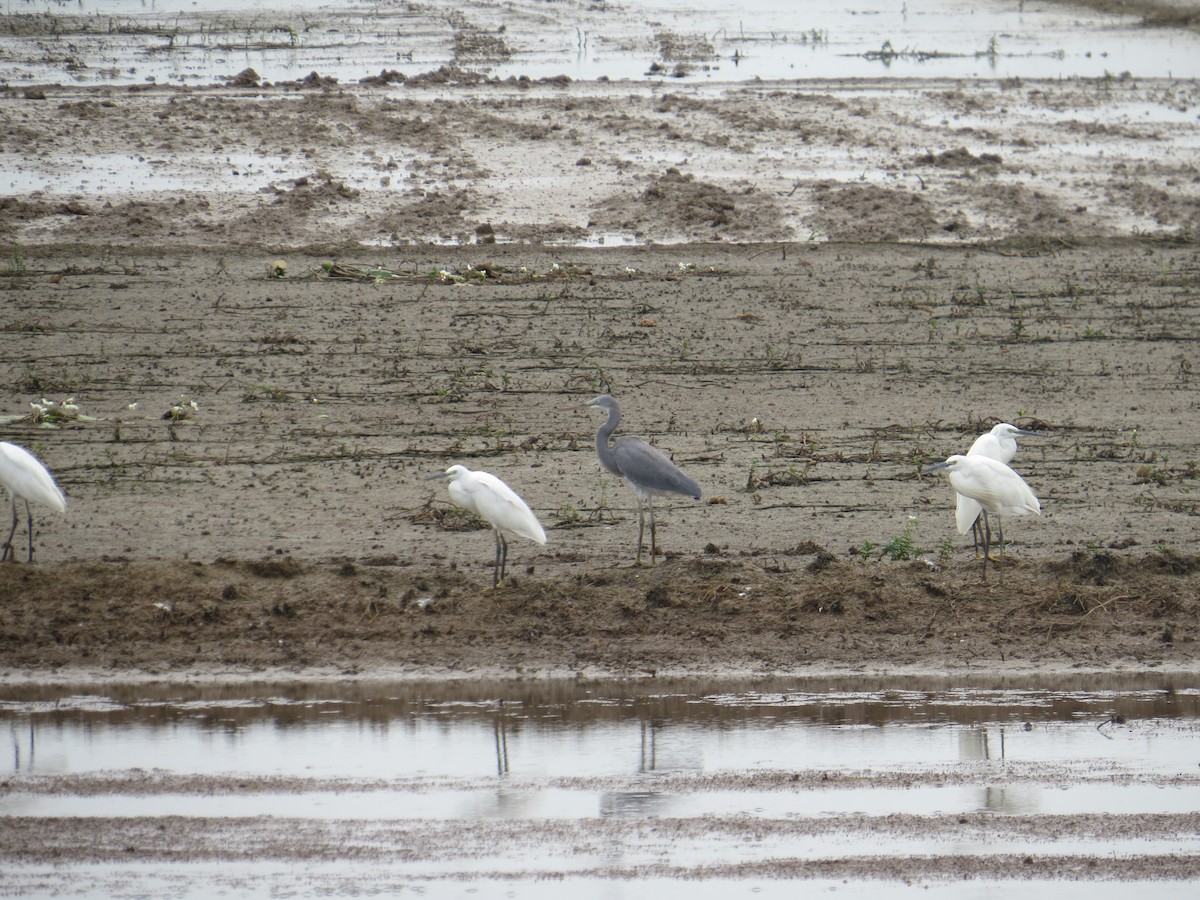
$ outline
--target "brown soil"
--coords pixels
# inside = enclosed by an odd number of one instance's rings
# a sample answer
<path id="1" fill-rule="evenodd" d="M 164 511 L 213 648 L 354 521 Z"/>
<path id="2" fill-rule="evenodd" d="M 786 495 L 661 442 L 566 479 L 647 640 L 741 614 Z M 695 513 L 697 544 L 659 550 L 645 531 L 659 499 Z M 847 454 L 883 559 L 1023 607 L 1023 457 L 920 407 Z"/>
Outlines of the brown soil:
<path id="1" fill-rule="evenodd" d="M 0 567 L 0 663 L 12 678 L 260 673 L 395 674 L 938 670 L 961 668 L 1195 668 L 1198 600 L 1193 335 L 1198 333 L 1195 248 L 1143 241 L 1034 249 L 821 245 L 724 245 L 556 252 L 516 245 L 390 253 L 390 279 L 331 277 L 316 257 L 292 253 L 287 278 L 266 278 L 271 256 L 177 250 L 93 258 L 50 248 L 30 254 L 25 273 L 4 279 L 10 322 L 3 335 L 11 395 L 74 399 L 77 411 L 51 429 L 27 416 L 5 426 L 2 436 L 35 448 L 71 495 L 67 519 L 38 515 L 38 564 Z M 1008 522 L 1009 557 L 983 577 L 968 540 L 953 533 L 952 494 L 944 479 L 918 476 L 921 465 L 964 448 L 980 430 L 1006 418 L 1047 433 L 1024 441 L 1016 463 L 1044 502 L 1043 517 Z M 599 470 L 591 441 L 600 416 L 562 410 L 604 390 L 626 402 L 624 432 L 650 435 L 703 485 L 705 500 L 659 503 L 661 559 L 655 567 L 631 566 L 637 526 L 631 491 Z M 546 549 L 513 539 L 509 582 L 491 591 L 492 535 L 453 510 L 429 474 L 456 462 L 498 473 L 527 499 L 550 531 Z"/>
<path id="2" fill-rule="evenodd" d="M 0 667 L 35 678 L 96 673 L 593 671 L 890 669 L 898 667 L 1194 665 L 1196 501 L 1196 183 L 1182 153 L 1192 128 L 1138 123 L 1120 111 L 1132 104 L 1188 106 L 1196 85 L 1118 80 L 977 86 L 938 83 L 734 85 L 496 81 L 468 71 L 464 59 L 503 56 L 529 22 L 501 32 L 459 15 L 430 21 L 453 32 L 453 64 L 414 79 L 384 74 L 346 85 L 318 75 L 272 86 L 247 69 L 202 87 L 37 86 L 0 93 L 8 138 L 43 169 L 69 175 L 79 158 L 65 147 L 146 164 L 163 185 L 5 199 L 0 231 L 14 246 L 3 277 L 4 437 L 35 448 L 72 495 L 66 523 L 39 516 L 40 567 L 8 566 L 0 576 Z M 1017 463 L 1044 501 L 1043 519 L 1010 523 L 1011 556 L 987 581 L 952 528 L 946 482 L 918 478 L 919 465 L 965 448 L 977 432 L 1005 419 L 1048 432 L 1026 442 Z M 604 390 L 626 403 L 626 432 L 651 436 L 703 483 L 706 500 L 661 508 L 664 561 L 654 569 L 629 569 L 635 526 L 629 489 L 599 472 L 590 447 L 596 417 L 560 410 Z M 545 551 L 514 542 L 514 579 L 490 592 L 491 543 L 421 478 L 456 461 L 496 472 L 524 494 L 552 530 Z M 273 158 L 302 155 L 305 169 L 252 192 L 231 188 Z M 687 241 L 667 248 L 563 249 L 544 242 L 619 239 Z M 54 430 L 28 404 L 71 397 L 80 409 Z M 832 179 L 827 162 L 849 154 L 888 178 Z M 91 32 L 88 18 L 13 19 L 22 29 Z M 704 41 L 663 32 L 656 39 L 665 63 Z M 814 164 L 807 180 L 776 171 L 798 146 Z M 364 252 L 359 241 L 390 237 L 411 248 Z M 431 237 L 464 242 L 456 249 L 419 243 Z"/>

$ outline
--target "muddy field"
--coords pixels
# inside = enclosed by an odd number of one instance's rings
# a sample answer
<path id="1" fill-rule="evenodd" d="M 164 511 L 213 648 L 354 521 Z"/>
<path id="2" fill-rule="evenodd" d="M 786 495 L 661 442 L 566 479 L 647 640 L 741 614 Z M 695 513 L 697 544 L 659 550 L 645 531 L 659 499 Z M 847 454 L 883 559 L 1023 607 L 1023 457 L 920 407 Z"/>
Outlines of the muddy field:
<path id="1" fill-rule="evenodd" d="M 319 256 L 291 253 L 286 278 L 267 278 L 270 254 L 121 251 L 105 261 L 46 249 L 5 280 L 10 391 L 48 409 L 13 403 L 5 437 L 35 448 L 71 495 L 68 517 L 37 516 L 38 566 L 4 566 L 2 662 L 11 671 L 237 672 L 317 667 L 332 672 L 851 670 L 972 665 L 1194 666 L 1196 627 L 1196 414 L 1197 255 L 1194 246 L 1129 240 L 1031 249 L 822 244 L 551 251 L 517 245 L 393 252 L 383 261 L 402 274 L 381 282 L 330 277 Z M 1016 464 L 1043 501 L 1042 517 L 1008 522 L 1009 556 L 983 580 L 968 539 L 953 532 L 953 495 L 945 480 L 918 473 L 1002 419 L 1045 432 L 1025 440 Z M 660 504 L 659 565 L 632 567 L 637 528 L 632 491 L 599 469 L 591 439 L 603 416 L 566 409 L 605 390 L 625 401 L 623 432 L 649 436 L 699 481 L 705 498 Z M 491 591 L 492 535 L 455 511 L 428 475 L 456 462 L 497 473 L 525 497 L 549 531 L 547 547 L 512 541 L 512 579 Z"/>
<path id="2" fill-rule="evenodd" d="M 0 90 L 7 166 L 31 191 L 3 196 L 2 437 L 34 448 L 71 495 L 67 519 L 38 515 L 38 564 L 0 572 L 0 666 L 38 679 L 55 673 L 596 671 L 878 669 L 967 665 L 1194 666 L 1197 408 L 1196 83 L 1184 80 L 721 82 L 651 76 L 633 82 L 501 79 L 477 74 L 574 24 L 580 33 L 646 34 L 647 24 L 618 8 L 565 6 L 555 21 L 518 4 L 503 23 L 489 6 L 444 16 L 435 5 L 320 19 L 329 37 L 396 27 L 432 66 L 422 74 L 271 81 L 239 67 L 251 51 L 221 17 L 175 18 L 165 49 L 161 22 L 52 14 L 9 17 L 6 41 L 30 69 L 69 50 L 62 80 Z M 984 582 L 967 540 L 954 533 L 949 485 L 917 473 L 1005 419 L 1046 433 L 1025 442 L 1015 464 L 1044 502 L 1041 519 L 1009 523 L 1009 558 Z M 631 491 L 598 468 L 591 441 L 600 416 L 563 410 L 603 391 L 625 404 L 623 432 L 651 438 L 702 484 L 704 500 L 662 504 L 659 565 L 631 568 L 637 526 Z M 545 549 L 514 541 L 510 582 L 490 592 L 493 540 L 423 477 L 455 462 L 495 472 L 528 500 L 550 532 Z M 98 63 L 126 51 L 137 68 L 174 53 L 211 71 L 200 84 L 124 83 Z M 650 22 L 647 58 L 700 65 L 703 44 Z M 330 43 L 307 17 L 302 46 L 317 59 Z M 264 34 L 260 54 L 284 39 L 255 19 L 240 35 Z M 1190 36 L 1191 20 L 1146 18 Z M 597 52 L 640 50 L 632 36 Z"/>
<path id="3" fill-rule="evenodd" d="M 63 78 L 0 87 L 0 159 L 19 186 L 0 198 L 0 438 L 32 448 L 70 496 L 66 519 L 35 509 L 36 560 L 0 565 L 0 684 L 141 680 L 350 679 L 714 674 L 1196 672 L 1200 581 L 1198 481 L 1200 286 L 1197 84 L 1118 73 L 1101 79 L 744 82 L 499 79 L 477 73 L 537 33 L 536 14 L 505 32 L 488 5 L 454 19 L 408 3 L 446 57 L 417 77 L 365 70 L 359 79 L 265 79 L 231 52 L 227 68 L 200 83 L 77 83 L 69 73 L 97 71 L 94 23 L 68 16 L 5 17 L 5 39 L 61 63 Z M 343 859 L 350 842 L 376 864 L 400 841 L 454 869 L 460 846 L 505 844 L 496 828 L 470 825 L 427 836 L 299 820 L 89 819 L 14 818 L 8 863 L 219 861 L 244 840 L 270 861 Z M 922 862 L 858 856 L 820 870 L 768 864 L 584 872 L 594 878 L 720 877 L 953 880 L 965 874 L 1066 880 L 1188 878 L 1195 860 L 1184 854 L 1134 860 L 978 855 Z M 983 577 L 969 540 L 953 531 L 953 495 L 945 479 L 918 474 L 1001 420 L 1036 429 L 1013 462 L 1042 500 L 1042 517 L 1007 522 L 1008 554 Z M 599 468 L 592 442 L 600 415 L 567 409 L 604 391 L 623 402 L 622 433 L 648 437 L 701 483 L 703 499 L 659 503 L 659 559 L 634 567 L 637 520 L 632 491 Z M 512 540 L 509 580 L 491 590 L 493 537 L 424 478 L 456 462 L 498 474 L 527 500 L 549 533 L 545 548 Z M 1194 832 L 1194 816 L 1100 817 L 1083 823 L 1012 817 L 1005 833 L 1046 841 L 1071 828 L 1165 836 Z M 705 64 L 703 41 L 657 31 L 645 58 L 667 69 Z M 993 819 L 890 818 L 879 834 L 977 831 L 995 839 Z M 221 793 L 246 788 L 213 778 L 187 787 L 136 781 L 120 791 Z M 212 20 L 192 32 L 117 31 L 173 49 L 216 32 Z M 31 891 L 77 890 L 93 876 L 65 870 L 19 883 Z M 72 796 L 111 787 L 14 779 L 2 788 Z M 1194 21 L 1169 5 L 1148 6 L 1146 20 L 1190 35 Z M 612 7 L 562 5 L 593 27 Z M 763 825 L 738 819 L 721 825 L 757 842 Z M 609 825 L 588 820 L 578 839 L 600 840 Z M 544 841 L 545 823 L 530 822 L 520 840 Z"/>

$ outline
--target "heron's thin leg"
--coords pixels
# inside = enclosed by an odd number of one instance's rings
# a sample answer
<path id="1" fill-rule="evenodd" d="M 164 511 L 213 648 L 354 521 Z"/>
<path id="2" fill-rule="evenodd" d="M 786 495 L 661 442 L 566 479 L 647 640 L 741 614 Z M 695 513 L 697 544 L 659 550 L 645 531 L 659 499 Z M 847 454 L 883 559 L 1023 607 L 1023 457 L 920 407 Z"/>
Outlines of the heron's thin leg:
<path id="1" fill-rule="evenodd" d="M 649 508 L 650 516 L 651 550 L 650 549 L 651 565 L 656 564 L 656 526 L 653 507 L 652 496 L 647 495 L 647 504 Z"/>
<path id="2" fill-rule="evenodd" d="M 501 532 L 500 536 L 501 548 L 502 548 L 500 564 L 500 580 L 504 581 L 506 573 L 507 555 L 508 546 L 506 537 Z"/>
<path id="3" fill-rule="evenodd" d="M 644 505 L 641 497 L 638 498 L 639 520 L 639 536 L 635 564 L 640 566 L 643 546 L 645 523 L 645 514 Z"/>
<path id="4" fill-rule="evenodd" d="M 7 540 L 3 548 L 3 554 L 0 558 L 0 562 L 7 560 L 11 550 L 15 562 L 15 552 L 12 547 L 12 542 L 18 522 L 17 499 L 14 497 L 12 501 L 12 527 Z"/>
<path id="5" fill-rule="evenodd" d="M 33 532 L 32 515 L 30 506 L 27 499 L 25 502 L 28 520 L 28 562 L 33 563 Z M 14 551 L 14 559 L 15 557 L 15 549 Z"/>
<path id="6" fill-rule="evenodd" d="M 496 549 L 493 577 L 493 588 L 497 588 L 501 575 L 502 562 L 501 547 L 502 536 L 499 531 L 495 531 Z"/>
<path id="7" fill-rule="evenodd" d="M 982 526 L 980 522 L 981 517 L 977 515 L 972 525 L 972 534 L 975 553 L 977 560 L 979 557 L 979 549 L 982 537 Z"/>
<path id="8" fill-rule="evenodd" d="M 1005 557 L 1005 544 L 1003 535 L 1002 518 L 998 517 L 997 525 L 1000 544 L 1000 556 Z"/>

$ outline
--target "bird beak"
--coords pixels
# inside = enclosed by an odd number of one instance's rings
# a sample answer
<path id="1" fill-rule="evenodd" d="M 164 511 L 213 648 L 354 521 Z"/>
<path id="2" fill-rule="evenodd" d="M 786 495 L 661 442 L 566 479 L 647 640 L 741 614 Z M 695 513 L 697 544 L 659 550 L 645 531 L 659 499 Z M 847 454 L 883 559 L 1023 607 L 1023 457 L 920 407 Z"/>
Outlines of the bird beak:
<path id="1" fill-rule="evenodd" d="M 927 474 L 947 467 L 947 461 L 942 461 L 930 465 L 922 469 L 920 474 Z"/>
<path id="2" fill-rule="evenodd" d="M 446 472 L 439 472 L 425 477 L 423 480 L 428 481 L 439 480 L 444 479 L 448 476 Z"/>
<path id="3" fill-rule="evenodd" d="M 1016 430 L 1017 435 L 1029 437 L 1029 436 L 1036 437 L 1047 437 L 1045 433 L 1020 429 Z"/>

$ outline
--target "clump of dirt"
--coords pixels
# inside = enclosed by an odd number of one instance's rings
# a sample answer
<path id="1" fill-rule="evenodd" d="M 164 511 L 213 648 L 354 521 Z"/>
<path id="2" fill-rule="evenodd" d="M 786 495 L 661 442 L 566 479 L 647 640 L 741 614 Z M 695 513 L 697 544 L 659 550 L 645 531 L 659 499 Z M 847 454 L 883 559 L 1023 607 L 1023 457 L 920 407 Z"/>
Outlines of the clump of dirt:
<path id="1" fill-rule="evenodd" d="M 820 207 L 814 218 L 818 226 L 832 240 L 872 241 L 923 240 L 942 230 L 952 230 L 957 226 L 952 222 L 939 223 L 931 206 L 919 193 L 870 185 L 846 184 L 839 182 L 824 182 L 814 189 L 813 198 Z"/>
<path id="2" fill-rule="evenodd" d="M 992 174 L 998 173 L 1003 165 L 1003 159 L 999 154 L 991 153 L 974 154 L 965 147 L 960 147 L 938 153 L 926 153 L 915 158 L 913 164 L 932 166 L 943 168 L 983 169 Z"/>
<path id="3" fill-rule="evenodd" d="M 636 236 L 651 233 L 672 234 L 680 238 L 703 240 L 758 240 L 781 239 L 789 236 L 789 229 L 782 223 L 783 215 L 775 199 L 757 192 L 751 184 L 733 191 L 682 172 L 675 167 L 669 167 L 664 173 L 646 178 L 647 185 L 638 197 L 631 199 L 627 194 L 617 194 L 600 203 L 592 214 L 588 227 L 604 230 L 632 231 Z"/>

